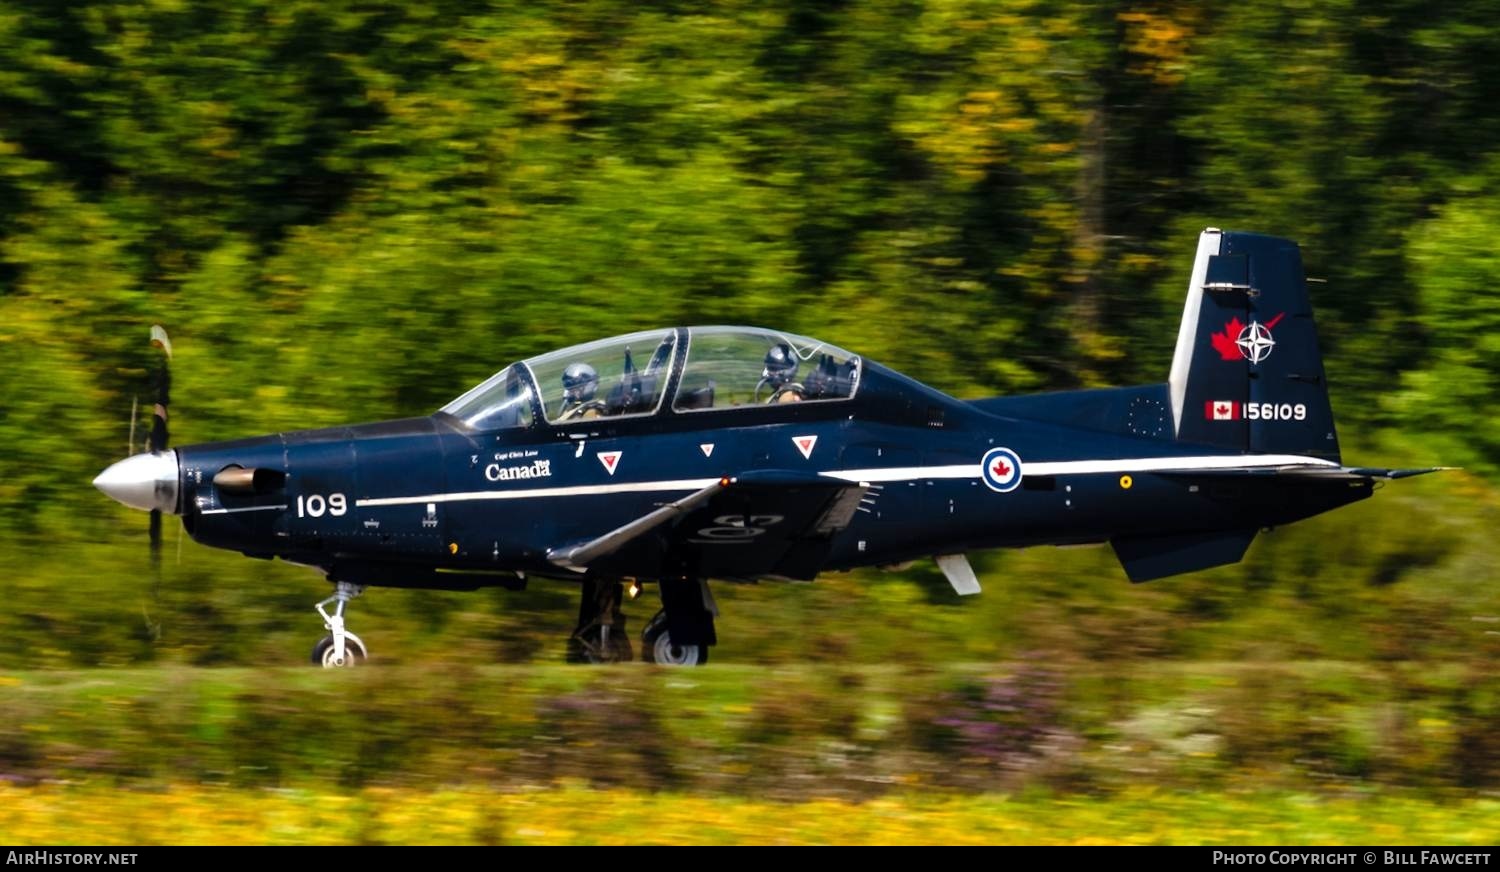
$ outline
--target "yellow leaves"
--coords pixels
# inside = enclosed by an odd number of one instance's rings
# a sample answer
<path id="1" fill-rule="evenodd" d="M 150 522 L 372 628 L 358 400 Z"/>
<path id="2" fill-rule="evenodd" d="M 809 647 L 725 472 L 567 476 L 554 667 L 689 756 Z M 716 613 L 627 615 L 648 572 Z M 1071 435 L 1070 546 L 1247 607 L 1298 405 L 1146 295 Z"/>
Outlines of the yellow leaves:
<path id="1" fill-rule="evenodd" d="M 517 793 L 475 789 L 428 790 L 373 788 L 357 792 L 223 790 L 183 785 L 147 792 L 88 786 L 0 787 L 0 839 L 11 844 L 346 844 L 364 842 L 407 844 L 1226 844 L 1292 842 L 1489 844 L 1493 839 L 1493 816 L 1500 804 L 1490 799 L 1440 803 L 1404 798 L 1335 799 L 1294 794 L 1176 793 L 1128 789 L 1111 798 L 1076 796 L 1021 798 L 1002 795 L 905 794 L 859 803 L 835 798 L 783 803 L 737 797 L 641 793 L 627 790 L 593 790 L 574 784 Z"/>
<path id="2" fill-rule="evenodd" d="M 565 59 L 561 53 L 551 52 L 538 52 L 536 53 L 511 56 L 501 59 L 498 64 L 499 68 L 507 72 L 522 74 L 544 68 L 560 67 L 564 65 Z"/>
<path id="3" fill-rule="evenodd" d="M 564 35 L 555 31 L 545 30 L 534 34 L 495 36 L 472 35 L 450 41 L 449 46 L 478 66 L 499 74 L 499 80 L 510 86 L 512 93 L 520 99 L 525 113 L 552 123 L 569 123 L 582 117 L 575 107 L 584 96 L 593 91 L 604 75 L 598 64 L 587 59 L 570 56 L 562 45 Z"/>
<path id="4" fill-rule="evenodd" d="M 930 100 L 919 117 L 897 125 L 906 133 L 916 138 L 921 146 L 965 181 L 978 182 L 992 168 L 1009 162 L 1016 147 L 1025 148 L 1032 145 L 1029 141 L 1038 129 L 1038 118 L 1028 115 L 1011 94 L 996 90 L 970 91 L 953 104 L 944 105 Z M 1064 145 L 1063 149 L 1049 149 L 1049 153 L 1061 153 L 1072 146 Z M 1033 147 L 1048 148 L 1055 143 L 1035 143 Z"/>
<path id="5" fill-rule="evenodd" d="M 1189 50 L 1194 31 L 1196 13 L 1190 8 L 1177 10 L 1184 20 L 1144 11 L 1118 13 L 1118 19 L 1126 24 L 1125 48 L 1137 58 L 1127 68 L 1130 73 L 1149 77 L 1158 84 L 1170 86 L 1180 84 L 1184 78 L 1189 65 Z"/>
<path id="6" fill-rule="evenodd" d="M 1005 166 L 1026 179 L 1028 187 L 1051 188 L 1055 197 L 1071 186 L 1071 167 L 1058 161 L 1073 154 L 1090 106 L 1096 99 L 1081 44 L 1076 38 L 1080 26 L 1078 10 L 1048 11 L 1017 3 L 979 22 L 966 17 L 967 8 L 951 8 L 925 16 L 917 44 L 933 55 L 934 68 L 952 70 L 923 92 L 905 97 L 895 127 L 911 138 L 962 187 L 973 186 Z"/>

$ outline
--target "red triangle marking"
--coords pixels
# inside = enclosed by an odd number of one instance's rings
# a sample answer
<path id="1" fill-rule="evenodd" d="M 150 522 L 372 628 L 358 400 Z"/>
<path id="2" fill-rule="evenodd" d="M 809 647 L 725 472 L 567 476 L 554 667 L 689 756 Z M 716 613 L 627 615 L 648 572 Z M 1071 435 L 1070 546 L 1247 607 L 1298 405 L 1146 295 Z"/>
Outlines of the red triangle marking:
<path id="1" fill-rule="evenodd" d="M 610 451 L 606 452 L 598 452 L 597 456 L 600 461 L 608 473 L 612 476 L 616 470 L 619 459 L 622 455 L 622 451 Z"/>
<path id="2" fill-rule="evenodd" d="M 815 434 L 806 436 L 795 436 L 791 438 L 794 444 L 805 459 L 809 459 L 818 438 Z"/>

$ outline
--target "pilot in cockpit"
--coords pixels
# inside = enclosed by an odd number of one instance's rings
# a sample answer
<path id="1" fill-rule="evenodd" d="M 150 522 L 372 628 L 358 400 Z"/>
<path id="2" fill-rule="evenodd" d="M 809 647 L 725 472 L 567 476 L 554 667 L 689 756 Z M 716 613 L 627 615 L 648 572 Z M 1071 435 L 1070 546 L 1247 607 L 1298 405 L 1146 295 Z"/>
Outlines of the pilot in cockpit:
<path id="1" fill-rule="evenodd" d="M 598 418 L 604 413 L 605 403 L 597 399 L 598 377 L 596 370 L 586 363 L 576 362 L 567 366 L 562 375 L 563 392 L 563 403 L 558 420 L 576 420 Z"/>
<path id="2" fill-rule="evenodd" d="M 802 384 L 795 382 L 799 365 L 798 359 L 789 345 L 785 343 L 778 343 L 769 350 L 765 357 L 762 378 L 756 389 L 757 398 L 763 388 L 769 388 L 771 392 L 766 402 L 770 404 L 796 402 L 805 399 L 805 389 Z"/>

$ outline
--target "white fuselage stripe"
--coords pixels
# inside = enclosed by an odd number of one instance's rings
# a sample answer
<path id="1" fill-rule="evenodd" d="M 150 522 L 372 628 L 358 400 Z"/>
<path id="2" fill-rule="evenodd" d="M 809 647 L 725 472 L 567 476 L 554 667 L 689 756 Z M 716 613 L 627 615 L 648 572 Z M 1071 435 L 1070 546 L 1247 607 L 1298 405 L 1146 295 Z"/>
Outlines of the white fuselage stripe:
<path id="1" fill-rule="evenodd" d="M 1274 468 L 1293 466 L 1338 467 L 1336 463 L 1316 458 L 1293 455 L 1255 455 L 1251 456 L 1223 456 L 1032 462 L 1022 464 L 1023 475 L 1046 476 L 1150 472 L 1176 472 L 1219 469 Z M 979 478 L 982 473 L 978 463 L 944 466 L 825 471 L 823 475 L 850 481 L 878 482 L 889 481 Z"/>
<path id="2" fill-rule="evenodd" d="M 1335 462 L 1298 455 L 1238 455 L 1233 456 L 1165 457 L 1100 460 L 1034 462 L 1023 464 L 1023 475 L 1044 476 L 1197 471 L 1201 470 L 1296 467 L 1339 467 Z M 430 503 L 525 499 L 573 496 L 698 490 L 717 482 L 717 478 L 632 482 L 581 486 L 469 492 L 355 500 L 356 508 Z M 882 468 L 822 471 L 820 475 L 855 483 L 951 479 L 980 479 L 980 464 L 974 463 L 942 466 Z"/>

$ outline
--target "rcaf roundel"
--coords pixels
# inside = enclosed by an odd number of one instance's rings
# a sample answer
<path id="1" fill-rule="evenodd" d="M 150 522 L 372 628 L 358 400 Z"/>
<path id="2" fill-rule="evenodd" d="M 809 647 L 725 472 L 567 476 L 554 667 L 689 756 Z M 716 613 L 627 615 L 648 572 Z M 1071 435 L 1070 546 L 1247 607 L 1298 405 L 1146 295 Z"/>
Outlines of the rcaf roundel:
<path id="1" fill-rule="evenodd" d="M 818 438 L 816 435 L 805 435 L 801 436 L 793 436 L 792 440 L 795 446 L 805 459 L 810 459 Z"/>
<path id="2" fill-rule="evenodd" d="M 1018 454 L 1007 448 L 997 447 L 989 450 L 984 456 L 982 462 L 982 475 L 986 485 L 994 491 L 1003 493 L 1011 491 L 1018 487 L 1022 479 L 1022 464 Z"/>
<path id="3" fill-rule="evenodd" d="M 597 456 L 601 463 L 612 477 L 618 467 L 618 463 L 622 455 L 621 451 L 612 451 L 598 452 Z"/>

